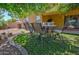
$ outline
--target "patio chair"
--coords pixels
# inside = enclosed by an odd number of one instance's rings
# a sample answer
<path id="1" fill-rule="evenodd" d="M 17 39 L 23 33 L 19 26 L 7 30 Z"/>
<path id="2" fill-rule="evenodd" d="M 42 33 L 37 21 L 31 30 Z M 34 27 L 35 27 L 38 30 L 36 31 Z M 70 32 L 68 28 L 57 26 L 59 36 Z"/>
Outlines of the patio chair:
<path id="1" fill-rule="evenodd" d="M 43 31 L 43 29 L 41 23 L 34 23 L 33 26 L 35 32 L 39 32 L 39 33 Z"/>
<path id="2" fill-rule="evenodd" d="M 28 26 L 30 32 L 33 33 L 34 31 L 34 29 L 32 23 L 29 23 Z"/>
<path id="3" fill-rule="evenodd" d="M 43 27 L 45 32 L 51 32 L 49 33 L 53 32 L 56 26 L 55 24 L 54 26 L 54 22 L 44 22 Z"/>
<path id="4" fill-rule="evenodd" d="M 23 22 L 25 29 L 28 30 L 27 24 L 24 22 Z"/>
<path id="5" fill-rule="evenodd" d="M 34 30 L 31 23 L 30 23 L 26 21 L 23 22 L 23 23 L 25 27 L 25 29 L 30 31 L 31 34 Z"/>

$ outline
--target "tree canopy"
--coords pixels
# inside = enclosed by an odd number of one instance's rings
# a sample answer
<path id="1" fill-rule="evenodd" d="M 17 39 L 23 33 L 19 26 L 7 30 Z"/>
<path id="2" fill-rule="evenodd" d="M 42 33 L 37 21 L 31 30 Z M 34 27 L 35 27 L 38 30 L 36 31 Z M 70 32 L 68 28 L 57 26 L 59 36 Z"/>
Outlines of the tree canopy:
<path id="1" fill-rule="evenodd" d="M 2 18 L 4 17 L 1 13 L 0 16 L 0 29 L 6 28 L 6 24 L 7 25 L 5 20 Z"/>
<path id="2" fill-rule="evenodd" d="M 34 14 L 46 12 L 46 11 L 53 12 L 54 11 L 64 13 L 70 10 L 71 9 L 79 6 L 79 4 L 73 3 L 49 3 L 51 4 L 47 3 L 21 3 L 23 4 L 17 3 L 12 3 L 14 4 L 6 3 L 8 4 L 4 3 L 6 4 L 0 4 L 0 10 L 4 12 L 5 11 L 7 11 L 10 16 L 18 18 L 19 17 L 20 18 L 24 18 L 29 15 L 34 13 Z"/>

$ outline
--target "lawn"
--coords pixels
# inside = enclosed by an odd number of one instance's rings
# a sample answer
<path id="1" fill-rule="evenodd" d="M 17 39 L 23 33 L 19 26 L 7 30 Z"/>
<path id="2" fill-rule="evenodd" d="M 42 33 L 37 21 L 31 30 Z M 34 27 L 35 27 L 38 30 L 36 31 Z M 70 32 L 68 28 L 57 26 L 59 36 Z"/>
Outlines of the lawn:
<path id="1" fill-rule="evenodd" d="M 62 34 L 63 36 L 67 38 L 67 40 L 70 40 L 73 46 L 74 45 L 78 47 L 79 47 L 79 35 L 77 34 Z"/>
<path id="2" fill-rule="evenodd" d="M 76 40 L 74 39 L 79 38 L 79 35 L 73 34 L 62 34 L 63 36 L 69 38 L 67 39 Z"/>

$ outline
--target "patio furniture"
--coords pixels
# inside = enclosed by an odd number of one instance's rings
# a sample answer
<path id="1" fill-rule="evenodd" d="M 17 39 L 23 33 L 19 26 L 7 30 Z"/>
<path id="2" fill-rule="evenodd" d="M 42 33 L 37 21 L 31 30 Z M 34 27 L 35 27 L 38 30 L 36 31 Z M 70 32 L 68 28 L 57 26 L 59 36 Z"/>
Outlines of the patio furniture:
<path id="1" fill-rule="evenodd" d="M 33 23 L 32 25 L 34 29 L 35 32 L 40 32 L 38 33 L 42 32 L 42 27 L 41 23 Z"/>
<path id="2" fill-rule="evenodd" d="M 32 23 L 30 23 L 26 22 L 25 25 L 26 30 L 29 30 L 31 34 L 33 31 L 34 31 Z"/>
<path id="3" fill-rule="evenodd" d="M 57 25 L 54 25 L 54 22 L 44 22 L 42 26 L 44 28 L 45 32 L 50 32 L 54 30 L 54 27 Z"/>

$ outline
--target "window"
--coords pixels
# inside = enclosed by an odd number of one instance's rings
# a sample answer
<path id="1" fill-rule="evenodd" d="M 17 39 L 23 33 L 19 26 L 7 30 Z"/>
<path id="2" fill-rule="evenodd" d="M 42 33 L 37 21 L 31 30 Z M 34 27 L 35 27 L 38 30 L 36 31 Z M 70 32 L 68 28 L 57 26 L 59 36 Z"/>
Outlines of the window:
<path id="1" fill-rule="evenodd" d="M 76 28 L 78 24 L 78 18 L 74 16 L 69 16 L 71 17 L 66 17 L 65 22 L 65 26 L 67 27 L 71 27 Z"/>

